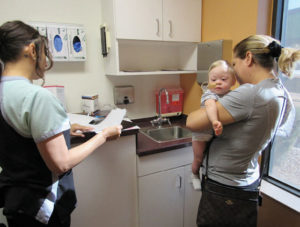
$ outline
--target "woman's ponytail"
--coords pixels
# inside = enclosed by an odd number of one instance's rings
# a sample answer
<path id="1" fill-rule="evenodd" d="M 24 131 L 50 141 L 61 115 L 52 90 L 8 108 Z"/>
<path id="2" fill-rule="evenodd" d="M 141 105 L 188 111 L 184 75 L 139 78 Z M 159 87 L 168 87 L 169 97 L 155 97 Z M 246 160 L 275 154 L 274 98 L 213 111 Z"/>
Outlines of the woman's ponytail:
<path id="1" fill-rule="evenodd" d="M 294 70 L 295 68 L 296 62 L 300 60 L 300 50 L 295 49 L 291 48 L 282 48 L 280 58 L 279 56 L 278 65 L 279 69 L 287 76 L 291 78 L 293 75 Z"/>

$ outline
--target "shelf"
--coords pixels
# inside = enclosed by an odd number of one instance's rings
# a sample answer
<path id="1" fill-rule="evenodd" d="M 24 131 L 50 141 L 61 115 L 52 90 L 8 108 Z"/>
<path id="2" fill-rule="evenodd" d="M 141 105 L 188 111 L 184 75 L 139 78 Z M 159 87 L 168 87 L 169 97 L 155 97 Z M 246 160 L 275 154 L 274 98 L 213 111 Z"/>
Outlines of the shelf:
<path id="1" fill-rule="evenodd" d="M 108 76 L 134 76 L 151 75 L 168 75 L 177 74 L 175 75 L 182 74 L 194 74 L 199 72 L 200 71 L 190 70 L 184 70 L 182 71 L 148 71 L 130 72 L 120 72 L 113 74 L 105 74 Z"/>
<path id="2" fill-rule="evenodd" d="M 197 72 L 197 43 L 177 42 L 155 41 L 121 40 L 118 40 L 114 43 L 114 52 L 112 47 L 112 50 L 108 56 L 104 59 L 106 75 L 111 76 L 129 76 L 152 75 L 193 74 Z"/>

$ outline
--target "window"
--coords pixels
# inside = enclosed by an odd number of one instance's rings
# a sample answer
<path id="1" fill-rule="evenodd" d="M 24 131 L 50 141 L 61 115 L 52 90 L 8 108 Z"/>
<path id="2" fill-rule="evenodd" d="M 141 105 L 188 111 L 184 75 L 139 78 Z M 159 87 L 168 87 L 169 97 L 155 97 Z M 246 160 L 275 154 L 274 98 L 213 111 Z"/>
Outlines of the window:
<path id="1" fill-rule="evenodd" d="M 276 136 L 272 145 L 271 151 L 269 155 L 269 160 L 267 172 L 267 180 L 288 191 L 300 197 L 300 64 L 298 64 L 293 79 L 289 79 L 281 75 L 282 81 L 292 97 L 296 110 L 296 121 L 295 119 L 293 130 L 289 138 L 283 138 L 279 136 Z M 273 36 L 281 41 L 283 47 L 292 47 L 300 50 L 300 0 L 293 0 L 279 1 L 274 0 L 274 6 L 275 20 L 273 20 Z"/>

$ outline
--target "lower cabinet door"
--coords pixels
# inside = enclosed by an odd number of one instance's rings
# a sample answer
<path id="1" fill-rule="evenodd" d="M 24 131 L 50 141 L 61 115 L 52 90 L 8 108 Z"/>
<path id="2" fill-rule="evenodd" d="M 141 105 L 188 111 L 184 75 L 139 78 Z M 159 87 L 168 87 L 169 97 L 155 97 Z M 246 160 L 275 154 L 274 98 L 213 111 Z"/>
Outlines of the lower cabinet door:
<path id="1" fill-rule="evenodd" d="M 196 227 L 196 221 L 198 208 L 201 196 L 201 191 L 198 191 L 194 190 L 191 179 L 191 175 L 192 173 L 191 169 L 191 165 L 188 165 L 184 167 L 184 174 L 185 184 L 184 189 L 185 187 L 184 206 L 184 227 Z"/>
<path id="2" fill-rule="evenodd" d="M 178 168 L 169 170 L 155 173 L 141 177 L 139 177 L 139 227 L 183 227 L 184 190 L 184 167 L 180 167 Z"/>

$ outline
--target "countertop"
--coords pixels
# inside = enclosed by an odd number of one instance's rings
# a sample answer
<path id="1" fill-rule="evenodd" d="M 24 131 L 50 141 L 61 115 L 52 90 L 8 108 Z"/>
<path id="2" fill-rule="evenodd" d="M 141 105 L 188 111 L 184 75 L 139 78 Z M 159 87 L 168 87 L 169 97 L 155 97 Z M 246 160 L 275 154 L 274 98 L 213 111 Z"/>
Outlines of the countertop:
<path id="1" fill-rule="evenodd" d="M 136 125 L 137 124 L 126 121 L 122 121 L 122 123 L 121 123 L 123 127 L 122 131 L 120 136 L 126 136 L 131 135 L 138 134 L 139 130 L 140 129 L 132 129 L 128 130 L 126 129 L 132 127 Z M 71 137 L 71 144 L 74 144 L 86 142 L 89 139 L 93 137 L 96 133 L 94 132 L 86 132 L 84 133 L 85 137 Z"/>
<path id="2" fill-rule="evenodd" d="M 158 153 L 190 146 L 192 145 L 192 138 L 179 139 L 175 141 L 163 142 L 159 143 L 151 139 L 140 132 L 139 133 L 139 129 L 133 129 L 127 130 L 125 129 L 136 125 L 142 128 L 148 127 L 152 127 L 150 121 L 156 117 L 151 117 L 153 118 L 148 118 L 132 120 L 134 123 L 129 123 L 125 121 L 122 121 L 123 128 L 121 136 L 136 135 L 136 155 L 141 156 Z M 96 134 L 93 132 L 86 132 L 84 138 L 80 137 L 71 137 L 71 144 L 75 144 L 82 143 L 93 137 Z M 172 126 L 178 126 L 185 127 L 186 119 L 186 115 L 182 115 L 177 117 L 170 117 L 170 119 Z M 164 124 L 163 126 L 168 126 L 168 124 Z"/>

